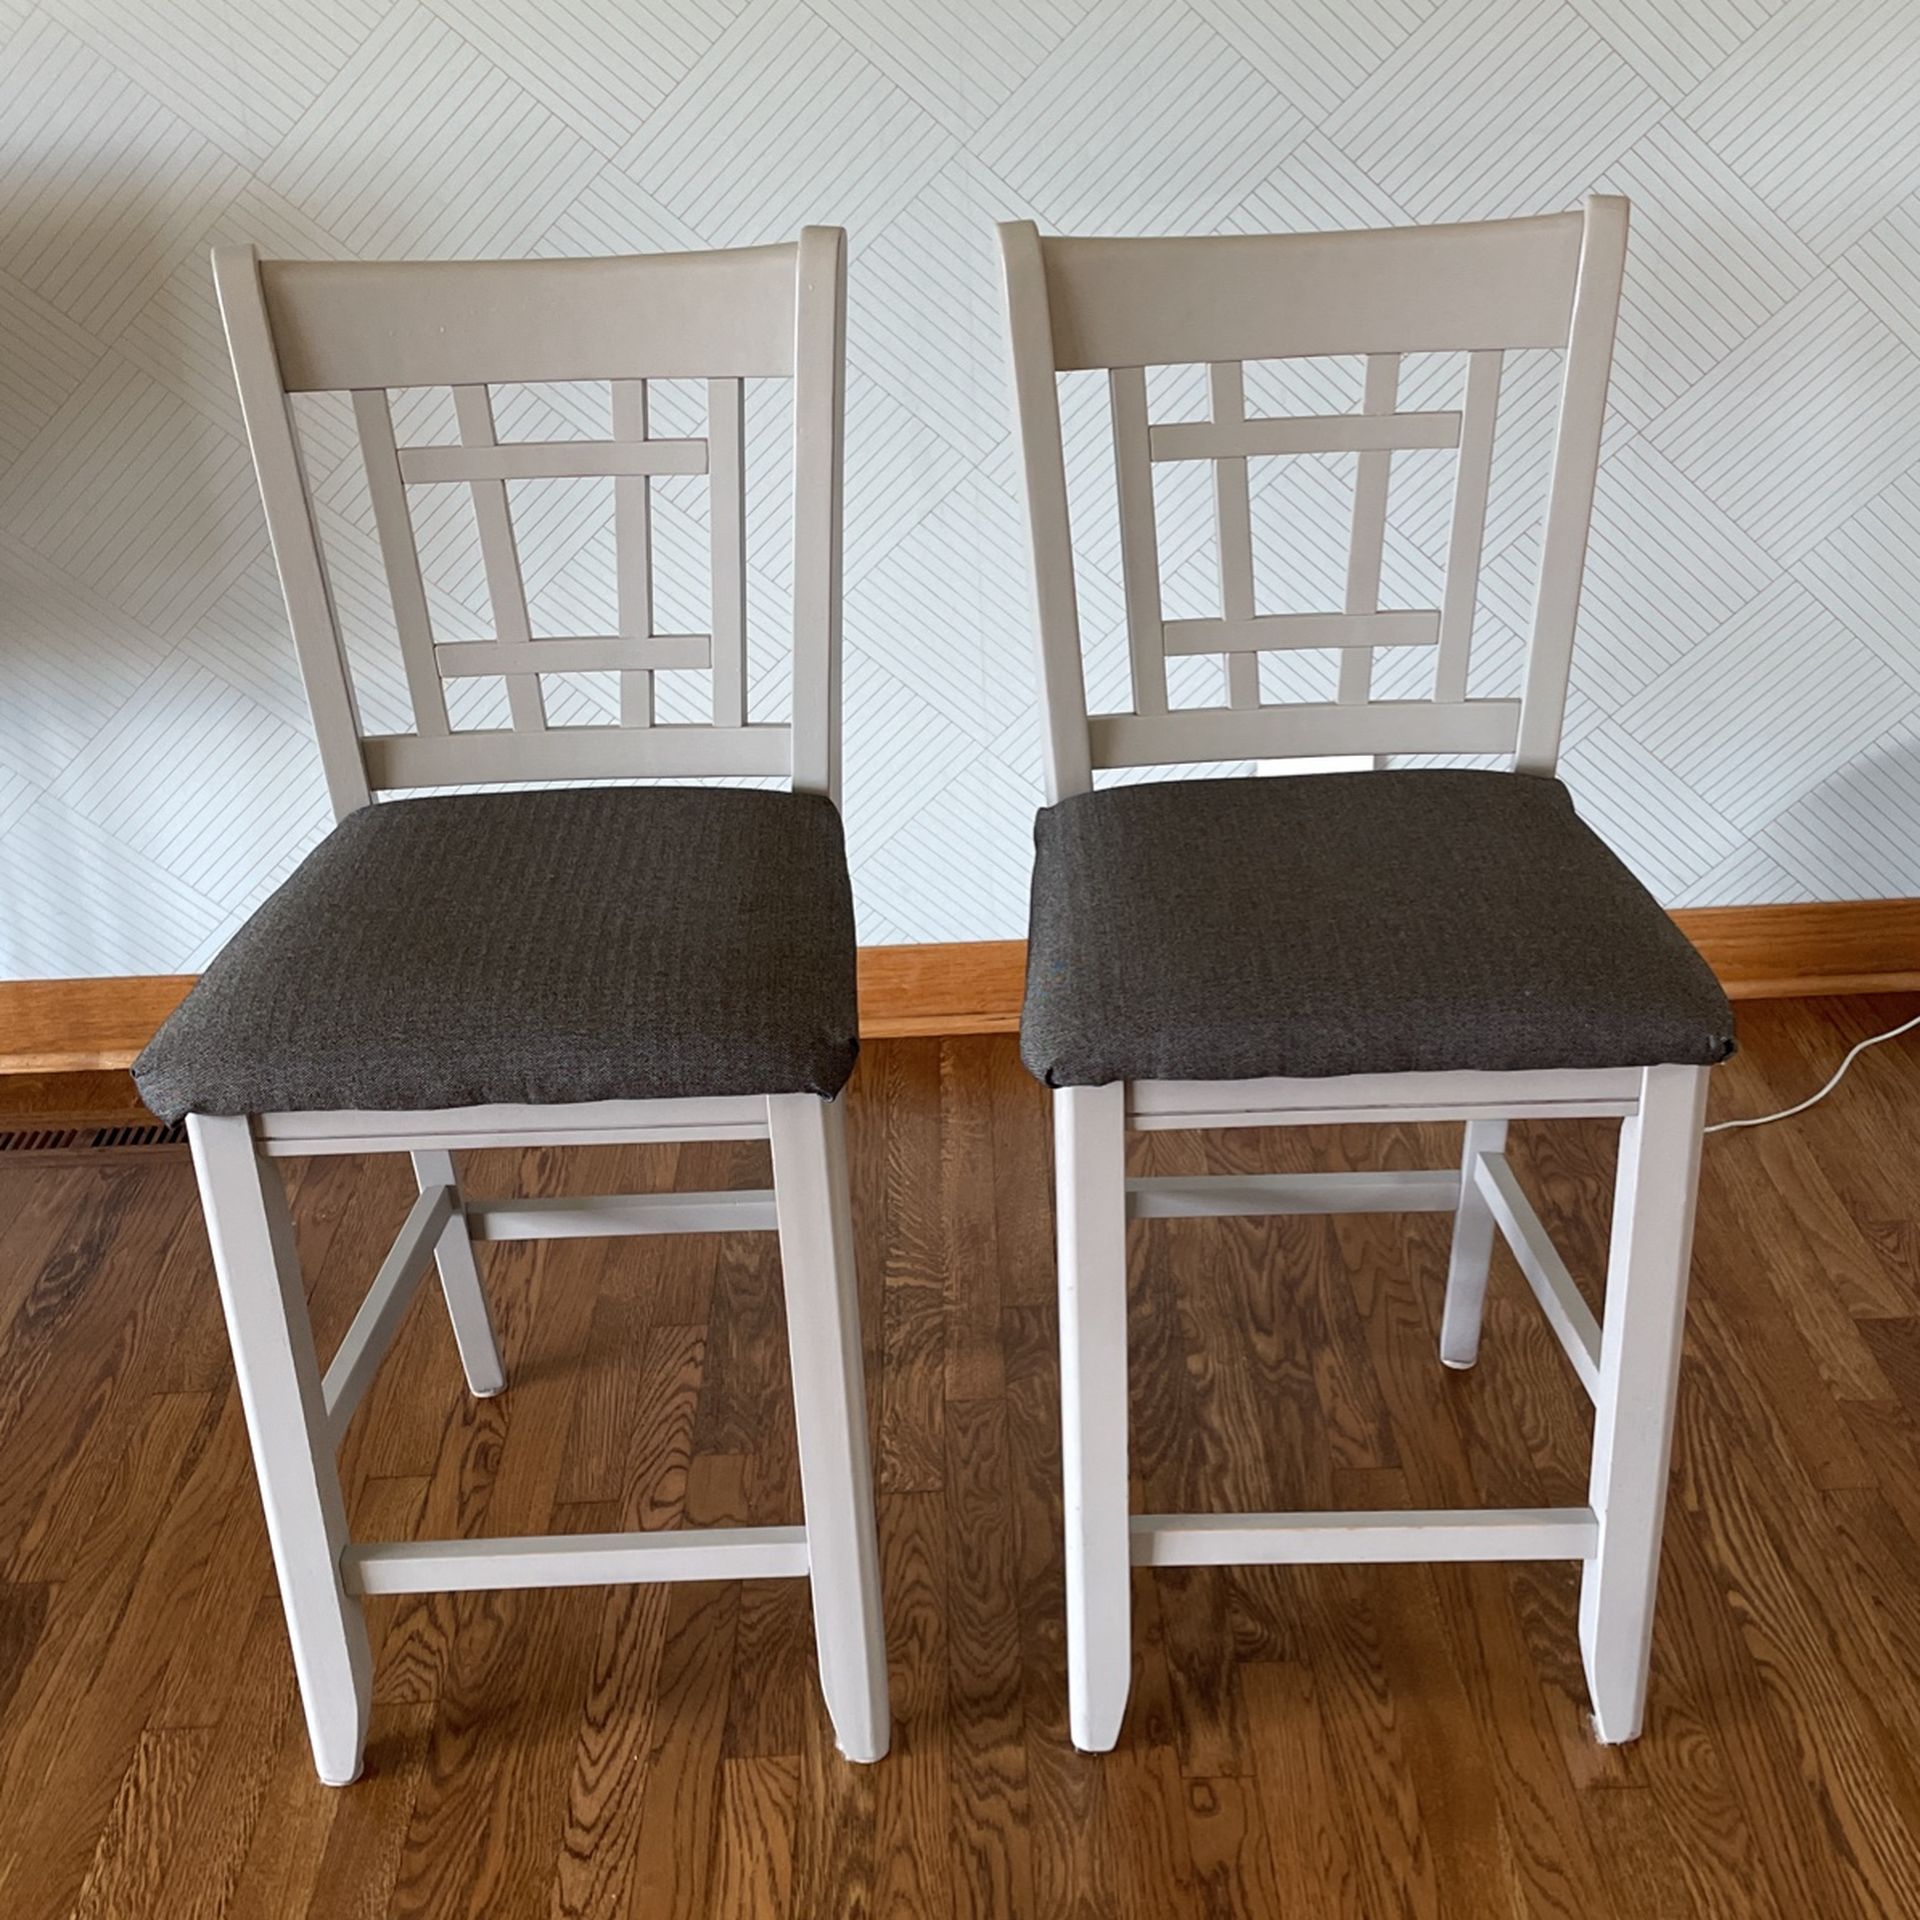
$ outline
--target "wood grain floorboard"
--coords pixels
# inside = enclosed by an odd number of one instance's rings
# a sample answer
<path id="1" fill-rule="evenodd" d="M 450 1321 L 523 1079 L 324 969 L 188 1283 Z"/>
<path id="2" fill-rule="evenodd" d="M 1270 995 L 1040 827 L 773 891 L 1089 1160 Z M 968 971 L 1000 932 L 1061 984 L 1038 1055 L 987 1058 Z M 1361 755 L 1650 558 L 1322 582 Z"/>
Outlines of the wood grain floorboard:
<path id="1" fill-rule="evenodd" d="M 786 1582 L 387 1599 L 368 1604 L 378 1672 L 366 1775 L 345 1793 L 314 1781 L 188 1163 L 180 1153 L 0 1156 L 0 1904 L 8 1920 L 788 1917 L 1480 1920 L 1484 1918 L 1834 1920 L 1920 1913 L 1920 1041 L 1871 1051 L 1833 1101 L 1786 1125 L 1709 1141 L 1647 1736 L 1626 1750 L 1591 1742 L 1568 1567 L 1185 1570 L 1134 1574 L 1134 1691 L 1118 1752 L 1081 1757 L 1066 1737 L 1048 1102 L 1005 1037 L 872 1043 L 855 1078 L 849 1124 L 895 1720 L 893 1757 L 873 1770 L 840 1759 L 816 1690 L 806 1589 Z M 1434 1358 L 1448 1222 L 1423 1216 L 1150 1222 L 1129 1243 L 1134 1503 L 1159 1510 L 1578 1502 L 1592 1416 L 1506 1253 L 1497 1254 L 1480 1366 L 1450 1374 Z M 779 1263 L 770 1237 L 490 1246 L 480 1256 L 511 1383 L 494 1402 L 467 1398 L 440 1302 L 425 1288 L 341 1453 L 358 1538 L 792 1521 L 800 1512 Z M 287 1166 L 321 1349 L 337 1338 L 412 1195 L 404 1162 L 338 1159 Z M 1744 1003 L 1742 1054 L 1715 1080 L 1713 1116 L 1764 1111 L 1812 1092 L 1852 1042 L 1911 1013 L 1911 1000 Z M 474 1154 L 464 1173 L 479 1194 L 763 1186 L 762 1145 Z M 1457 1129 L 1322 1129 L 1135 1139 L 1137 1174 L 1451 1164 Z M 1514 1126 L 1513 1164 L 1597 1306 L 1615 1142 L 1607 1125 Z"/>

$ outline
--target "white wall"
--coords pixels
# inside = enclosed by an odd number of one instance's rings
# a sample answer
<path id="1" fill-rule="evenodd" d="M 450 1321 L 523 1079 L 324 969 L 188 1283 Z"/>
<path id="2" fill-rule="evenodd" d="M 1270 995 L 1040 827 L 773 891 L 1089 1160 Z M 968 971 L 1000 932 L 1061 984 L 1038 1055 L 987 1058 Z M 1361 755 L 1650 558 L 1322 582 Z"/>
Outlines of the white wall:
<path id="1" fill-rule="evenodd" d="M 1634 197 L 1635 235 L 1566 767 L 1587 813 L 1669 903 L 1920 893 L 1920 9 L 1907 0 L 1075 0 L 540 0 L 355 0 L 243 7 L 198 0 L 0 0 L 0 972 L 22 976 L 195 969 L 324 826 L 324 808 L 205 278 L 207 244 L 233 236 L 288 255 L 512 254 L 670 248 L 787 238 L 806 219 L 853 229 L 848 641 L 849 827 L 867 941 L 999 937 L 1020 932 L 1037 759 L 1024 566 L 1013 497 L 988 226 L 1016 213 L 1056 230 L 1265 229 L 1433 220 L 1562 208 L 1596 186 Z M 1344 509 L 1337 462 L 1262 476 L 1276 605 L 1316 587 Z M 542 593 L 605 597 L 579 499 L 528 537 Z M 1498 516 L 1485 602 L 1487 659 L 1504 658 L 1524 613 L 1526 537 Z M 437 608 L 456 627 L 485 630 L 478 570 L 435 552 Z M 1400 518 L 1403 581 L 1431 571 L 1438 523 L 1412 489 Z M 1172 539 L 1174 590 L 1203 598 L 1204 560 Z M 1096 625 L 1118 614 L 1110 566 L 1089 595 Z M 1510 419 L 1537 418 L 1539 393 L 1521 384 Z"/>

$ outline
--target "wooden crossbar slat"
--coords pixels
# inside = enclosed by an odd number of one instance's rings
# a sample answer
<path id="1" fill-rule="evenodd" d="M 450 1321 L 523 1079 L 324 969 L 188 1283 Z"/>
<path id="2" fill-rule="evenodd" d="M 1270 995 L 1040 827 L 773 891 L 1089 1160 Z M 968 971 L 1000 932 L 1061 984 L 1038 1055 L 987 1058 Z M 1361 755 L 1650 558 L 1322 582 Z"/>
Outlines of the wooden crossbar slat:
<path id="1" fill-rule="evenodd" d="M 1045 238 L 1023 221 L 1004 228 L 1045 271 L 1039 287 L 1052 328 L 1046 365 L 1063 372 L 1123 365 L 1189 365 L 1223 361 L 1345 356 L 1374 351 L 1458 351 L 1494 340 L 1512 347 L 1558 347 L 1566 338 L 1569 289 L 1581 260 L 1584 217 L 1577 211 L 1544 217 L 1368 232 Z M 1267 18 L 1286 10 L 1235 7 L 1240 19 Z M 1325 6 L 1314 11 L 1331 22 L 1354 12 Z"/>
<path id="2" fill-rule="evenodd" d="M 364 1595 L 802 1576 L 810 1570 L 806 1529 L 802 1526 L 753 1526 L 660 1531 L 350 1544 L 342 1555 L 342 1572 L 349 1591 Z"/>
<path id="3" fill-rule="evenodd" d="M 1479 699 L 1448 706 L 1426 701 L 1376 701 L 1357 705 L 1293 703 L 1242 710 L 1210 708 L 1147 715 L 1113 714 L 1091 716 L 1088 723 L 1094 766 L 1173 765 L 1185 762 L 1387 753 L 1499 753 L 1512 751 L 1520 722 L 1518 701 Z"/>
<path id="4" fill-rule="evenodd" d="M 1364 1074 L 1313 1079 L 1279 1078 L 1237 1082 L 1160 1080 L 1129 1083 L 1126 1124 L 1135 1131 L 1188 1131 L 1274 1126 L 1352 1124 L 1418 1119 L 1424 1122 L 1518 1118 L 1623 1117 L 1636 1111 L 1645 1070 L 1632 1068 Z"/>
<path id="5" fill-rule="evenodd" d="M 616 562 L 617 622 L 622 635 L 635 641 L 651 637 L 653 620 L 651 481 L 648 476 L 631 474 L 614 480 L 614 507 Z M 611 383 L 612 431 L 621 441 L 644 442 L 648 433 L 649 411 L 647 384 L 641 380 L 616 380 Z M 621 724 L 631 728 L 650 728 L 654 717 L 653 680 L 649 671 L 623 671 L 619 685 Z"/>
<path id="6" fill-rule="evenodd" d="M 732 1095 L 534 1105 L 503 1103 L 429 1110 L 371 1110 L 325 1113 L 287 1112 L 258 1115 L 253 1132 L 261 1152 L 274 1157 L 347 1154 L 452 1152 L 502 1144 L 520 1147 L 668 1143 L 701 1140 L 765 1140 L 770 1132 L 766 1097 Z M 590 731 L 609 736 L 617 730 L 601 727 Z"/>
<path id="7" fill-rule="evenodd" d="M 1391 448 L 1377 447 L 1358 453 L 1346 594 L 1346 611 L 1352 615 L 1377 611 L 1385 544 L 1390 478 Z M 1363 412 L 1370 416 L 1391 415 L 1396 404 L 1400 363 L 1398 354 L 1374 354 L 1367 357 L 1363 391 Z M 1356 649 L 1342 654 L 1336 698 L 1342 703 L 1364 703 L 1371 697 L 1372 651 Z"/>
<path id="8" fill-rule="evenodd" d="M 696 438 L 637 442 L 580 440 L 449 446 L 416 446 L 397 450 L 401 475 L 411 485 L 489 480 L 698 475 L 708 470 L 707 443 Z"/>
<path id="9" fill-rule="evenodd" d="M 774 1231 L 777 1226 L 773 1191 L 744 1189 L 712 1192 L 662 1192 L 637 1194 L 544 1196 L 467 1202 L 466 1213 L 474 1239 L 484 1241 L 761 1231 Z"/>
<path id="10" fill-rule="evenodd" d="M 322 1380 L 322 1399 L 331 1437 L 337 1442 L 396 1335 L 415 1290 L 434 1260 L 437 1245 L 452 1215 L 454 1194 L 451 1188 L 435 1187 L 421 1191 L 344 1336 Z"/>
<path id="11" fill-rule="evenodd" d="M 1206 1218 L 1220 1216 L 1305 1215 L 1454 1211 L 1461 1187 L 1457 1170 L 1340 1171 L 1325 1173 L 1133 1177 L 1125 1182 L 1129 1219 Z"/>
<path id="12" fill-rule="evenodd" d="M 1439 635 L 1441 614 L 1436 609 L 1415 609 L 1356 614 L 1316 612 L 1219 619 L 1208 618 L 1168 621 L 1163 624 L 1165 653 L 1176 656 L 1222 653 L 1248 657 L 1263 651 L 1432 645 Z"/>
<path id="13" fill-rule="evenodd" d="M 471 492 L 483 562 L 497 631 L 502 641 L 525 645 L 532 637 L 525 588 L 506 484 L 502 478 L 475 478 Z M 457 423 L 462 441 L 469 448 L 494 448 L 498 440 L 490 392 L 485 385 L 463 385 L 453 389 Z M 517 671 L 506 678 L 510 717 L 515 728 L 540 728 L 547 724 L 538 674 Z M 449 671 L 444 650 L 436 648 L 436 663 L 444 676 Z M 407 470 L 404 451 L 400 463 L 403 478 Z"/>
<path id="14" fill-rule="evenodd" d="M 1503 1153 L 1481 1153 L 1474 1168 L 1475 1183 L 1590 1400 L 1598 1397 L 1601 1331 L 1596 1317 L 1587 1305 L 1548 1232 L 1519 1183 Z"/>
<path id="15" fill-rule="evenodd" d="M 1466 382 L 1436 666 L 1435 699 L 1454 703 L 1466 697 L 1472 631 L 1475 619 L 1503 357 L 1498 350 L 1482 350 L 1468 355 Z"/>
<path id="16" fill-rule="evenodd" d="M 712 713 L 715 726 L 736 727 L 746 723 L 746 574 L 744 384 L 736 378 L 708 382 L 712 631 Z"/>
<path id="17" fill-rule="evenodd" d="M 1150 461 L 1147 389 L 1144 367 L 1112 368 L 1109 379 L 1123 574 L 1135 714 L 1160 715 L 1168 711 L 1166 673 L 1161 626 L 1161 593 L 1156 514 Z"/>
<path id="18" fill-rule="evenodd" d="M 634 641 L 621 636 L 560 636 L 526 640 L 451 642 L 436 644 L 435 655 L 440 674 L 449 678 L 498 675 L 530 677 L 543 673 L 573 673 L 702 668 L 712 658 L 712 641 L 708 635 L 656 635 Z"/>
<path id="19" fill-rule="evenodd" d="M 1390 406 L 1377 414 L 1370 406 L 1367 413 L 1279 418 L 1220 419 L 1216 397 L 1216 418 L 1210 422 L 1176 422 L 1153 425 L 1149 431 L 1150 458 L 1158 462 L 1355 452 L 1385 452 L 1456 447 L 1462 434 L 1461 414 L 1453 411 L 1393 412 Z"/>
<path id="20" fill-rule="evenodd" d="M 732 730 L 701 724 L 638 728 L 603 726 L 551 727 L 535 735 L 503 729 L 469 730 L 454 736 L 382 735 L 368 737 L 362 745 L 369 772 L 377 788 L 439 786 L 479 782 L 644 777 L 785 777 L 791 766 L 790 728 L 766 722 Z"/>
<path id="21" fill-rule="evenodd" d="M 1247 459 L 1221 457 L 1214 464 L 1215 514 L 1224 626 L 1243 625 L 1255 619 L 1255 581 Z M 1242 362 L 1214 363 L 1209 369 L 1209 393 L 1216 429 L 1230 429 L 1245 422 L 1244 373 Z M 1259 705 L 1259 662 L 1251 652 L 1230 649 L 1225 651 L 1228 704 L 1238 709 Z M 1167 651 L 1179 651 L 1174 639 L 1175 628 L 1192 623 L 1169 623 L 1163 631 Z"/>
<path id="22" fill-rule="evenodd" d="M 355 389 L 352 402 L 379 544 L 396 622 L 401 658 L 419 735 L 424 738 L 445 737 L 450 731 L 443 686 L 434 662 L 431 621 L 414 530 L 398 458 L 389 399 L 385 389 Z"/>
<path id="23" fill-rule="evenodd" d="M 1317 1512 L 1234 1515 L 1137 1515 L 1130 1522 L 1132 1563 L 1152 1567 L 1225 1565 L 1570 1560 L 1590 1559 L 1597 1547 L 1598 1521 L 1591 1508 Z"/>

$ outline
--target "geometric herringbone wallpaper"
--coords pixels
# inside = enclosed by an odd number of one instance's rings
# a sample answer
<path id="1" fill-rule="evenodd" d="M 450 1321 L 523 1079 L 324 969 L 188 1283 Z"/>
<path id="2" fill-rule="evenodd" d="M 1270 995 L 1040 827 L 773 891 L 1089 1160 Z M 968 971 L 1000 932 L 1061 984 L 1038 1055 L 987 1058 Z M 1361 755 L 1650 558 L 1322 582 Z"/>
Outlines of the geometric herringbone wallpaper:
<path id="1" fill-rule="evenodd" d="M 1584 812 L 1669 904 L 1920 893 L 1920 7 L 1911 0 L 1345 0 L 505 0 L 0 0 L 0 975 L 193 971 L 326 827 L 326 811 L 210 293 L 207 246 L 243 238 L 278 256 L 490 256 L 673 249 L 787 239 L 807 220 L 851 229 L 845 802 L 864 941 L 959 940 L 1021 933 L 1038 763 L 1026 572 L 1008 430 L 990 223 L 1014 214 L 1058 232 L 1222 231 L 1393 224 L 1563 209 L 1593 188 L 1630 195 L 1635 225 L 1564 764 Z M 1278 462 L 1257 477 L 1264 596 L 1318 605 L 1347 509 L 1338 460 Z M 1517 366 L 1502 408 L 1521 450 L 1491 519 L 1478 654 L 1496 672 L 1524 626 L 1532 544 L 1516 500 L 1552 383 Z M 517 506 L 538 629 L 607 598 L 592 482 Z M 369 562 L 345 446 L 320 417 L 310 442 L 331 560 L 350 608 Z M 1395 581 L 1416 595 L 1445 548 L 1445 520 L 1419 475 L 1395 469 Z M 455 636 L 486 631 L 483 576 L 448 527 L 424 535 L 436 617 Z M 1168 595 L 1208 612 L 1203 520 L 1163 500 Z M 1084 602 L 1096 649 L 1120 617 L 1114 549 L 1089 528 Z M 700 499 L 665 488 L 661 565 L 699 554 Z M 753 600 L 777 619 L 780 526 L 757 514 Z M 543 437 L 591 428 L 561 394 L 519 400 Z M 1099 471 L 1092 411 L 1068 399 L 1076 459 Z M 1329 367 L 1317 405 L 1346 405 Z"/>

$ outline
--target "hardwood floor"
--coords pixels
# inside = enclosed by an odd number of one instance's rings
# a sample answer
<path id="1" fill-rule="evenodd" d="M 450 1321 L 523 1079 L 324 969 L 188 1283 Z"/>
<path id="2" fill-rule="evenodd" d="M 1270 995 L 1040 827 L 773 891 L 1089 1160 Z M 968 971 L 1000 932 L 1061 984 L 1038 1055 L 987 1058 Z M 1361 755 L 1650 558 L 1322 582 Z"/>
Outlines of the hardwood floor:
<path id="1" fill-rule="evenodd" d="M 1908 1041 L 1866 1055 L 1836 1099 L 1793 1123 L 1709 1141 L 1648 1735 L 1631 1749 L 1599 1749 L 1585 1731 L 1571 1567 L 1204 1570 L 1137 1575 L 1135 1692 L 1120 1751 L 1091 1761 L 1066 1742 L 1046 1107 L 1005 1038 L 872 1044 L 855 1083 L 851 1129 L 897 1730 L 891 1758 L 863 1771 L 836 1758 L 813 1687 L 805 1592 L 797 1582 L 372 1601 L 379 1672 L 367 1777 L 343 1793 L 314 1781 L 185 1154 L 0 1155 L 0 1910 L 9 1916 L 1036 1915 L 1842 1916 L 1920 1914 L 1920 1050 Z M 1434 1358 L 1445 1218 L 1149 1223 L 1132 1236 L 1136 1500 L 1160 1508 L 1579 1503 L 1590 1415 L 1515 1271 L 1499 1255 L 1479 1369 L 1452 1375 Z M 356 1533 L 382 1537 L 794 1519 L 798 1492 L 772 1237 L 515 1246 L 482 1253 L 513 1384 L 499 1401 L 466 1400 L 439 1302 L 426 1290 L 343 1453 Z M 296 1164 L 293 1196 L 325 1352 L 410 1198 L 398 1163 Z M 1743 1055 L 1717 1078 L 1715 1115 L 1781 1106 L 1819 1084 L 1848 1042 L 1913 1010 L 1889 999 L 1743 1005 Z M 476 1156 L 476 1191 L 758 1184 L 764 1148 Z M 1142 1171 L 1449 1162 L 1454 1130 L 1138 1140 Z M 1517 1125 L 1515 1160 L 1582 1278 L 1600 1271 L 1612 1130 Z"/>

